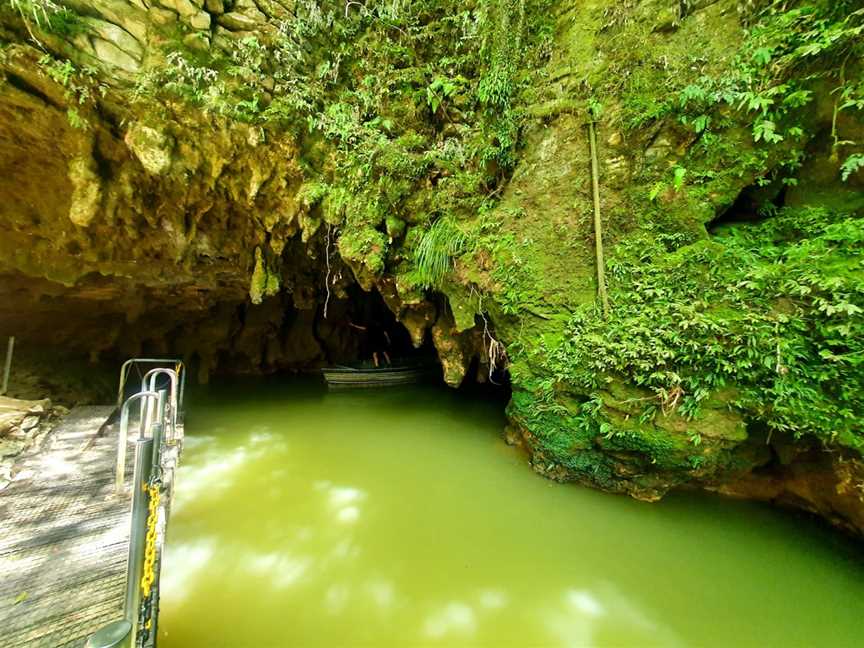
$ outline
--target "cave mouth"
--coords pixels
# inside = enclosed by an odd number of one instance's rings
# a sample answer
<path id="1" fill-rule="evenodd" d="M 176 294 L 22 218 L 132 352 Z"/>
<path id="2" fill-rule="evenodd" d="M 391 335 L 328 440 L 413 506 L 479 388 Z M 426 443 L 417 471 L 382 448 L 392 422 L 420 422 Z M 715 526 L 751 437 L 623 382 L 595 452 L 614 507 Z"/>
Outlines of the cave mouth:
<path id="1" fill-rule="evenodd" d="M 728 231 L 737 227 L 756 224 L 769 218 L 779 209 L 785 205 L 788 187 L 780 181 L 775 181 L 762 186 L 755 184 L 747 187 L 742 190 L 731 205 L 716 216 L 706 227 L 711 236 L 721 236 Z"/>
<path id="2" fill-rule="evenodd" d="M 485 398 L 509 398 L 509 377 L 505 368 L 490 366 L 483 325 L 459 333 L 446 298 L 431 292 L 420 301 L 406 304 L 395 299 L 389 286 L 364 288 L 356 281 L 347 282 L 329 295 L 318 284 L 318 275 L 311 273 L 257 304 L 251 303 L 244 284 L 226 285 L 217 290 L 182 284 L 142 286 L 92 274 L 67 287 L 18 274 L 2 275 L 0 310 L 0 335 L 16 335 L 17 344 L 10 392 L 34 399 L 51 393 L 61 404 L 111 402 L 120 365 L 128 358 L 184 358 L 193 384 L 246 376 L 320 375 L 322 367 L 361 363 L 370 367 L 376 354 L 380 365 L 418 363 L 432 367 L 430 380 Z"/>
<path id="3" fill-rule="evenodd" d="M 319 308 L 316 330 L 319 336 L 322 330 L 332 331 L 328 338 L 319 337 L 327 364 L 369 362 L 379 355 L 379 363 L 386 362 L 396 364 L 401 362 L 420 360 L 437 362 L 437 356 L 429 335 L 425 333 L 421 346 L 415 347 L 408 331 L 397 319 L 393 312 L 387 307 L 379 291 L 375 289 L 365 293 L 356 283 L 347 288 L 347 298 L 333 301 L 332 305 L 328 303 L 326 316 L 323 307 Z M 340 332 L 335 345 L 330 342 L 335 331 Z"/>
<path id="4" fill-rule="evenodd" d="M 236 307 L 234 322 L 210 372 L 216 375 L 253 373 L 258 374 L 301 373 L 314 372 L 325 366 L 361 364 L 365 366 L 422 362 L 432 364 L 440 364 L 428 330 L 418 345 L 389 308 L 378 290 L 363 291 L 358 284 L 350 284 L 339 298 L 334 296 L 309 308 L 298 308 L 287 294 L 273 297 L 258 305 L 244 303 Z M 193 366 L 203 355 L 200 351 L 192 356 Z M 255 351 L 255 341 L 260 342 L 259 353 Z M 145 352 L 158 350 L 144 345 Z"/>

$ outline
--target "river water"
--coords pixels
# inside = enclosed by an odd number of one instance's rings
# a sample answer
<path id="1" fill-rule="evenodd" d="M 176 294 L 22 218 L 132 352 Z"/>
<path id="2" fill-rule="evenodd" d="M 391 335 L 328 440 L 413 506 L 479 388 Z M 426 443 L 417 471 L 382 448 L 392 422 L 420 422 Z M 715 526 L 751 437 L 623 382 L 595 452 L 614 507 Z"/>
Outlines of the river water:
<path id="1" fill-rule="evenodd" d="M 187 419 L 187 441 L 165 554 L 159 636 L 160 648 L 367 646 L 371 647 L 791 646 L 864 646 L 864 554 L 857 545 L 803 517 L 752 504 L 699 495 L 676 495 L 653 505 L 546 480 L 532 473 L 521 453 L 502 442 L 503 403 L 431 386 L 364 393 L 330 393 L 306 382 L 218 387 L 194 396 Z"/>

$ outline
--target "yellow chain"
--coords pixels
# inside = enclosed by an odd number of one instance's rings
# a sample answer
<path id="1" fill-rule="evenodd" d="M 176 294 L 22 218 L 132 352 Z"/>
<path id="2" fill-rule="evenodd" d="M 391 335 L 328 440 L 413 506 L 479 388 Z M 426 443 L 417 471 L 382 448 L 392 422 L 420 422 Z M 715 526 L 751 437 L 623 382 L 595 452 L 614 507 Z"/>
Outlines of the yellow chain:
<path id="1" fill-rule="evenodd" d="M 149 492 L 150 498 L 147 525 L 147 531 L 145 549 L 145 556 L 142 579 L 140 583 L 144 599 L 149 597 L 155 577 L 156 547 L 156 527 L 158 515 L 158 510 L 160 494 L 158 485 L 149 485 Z"/>

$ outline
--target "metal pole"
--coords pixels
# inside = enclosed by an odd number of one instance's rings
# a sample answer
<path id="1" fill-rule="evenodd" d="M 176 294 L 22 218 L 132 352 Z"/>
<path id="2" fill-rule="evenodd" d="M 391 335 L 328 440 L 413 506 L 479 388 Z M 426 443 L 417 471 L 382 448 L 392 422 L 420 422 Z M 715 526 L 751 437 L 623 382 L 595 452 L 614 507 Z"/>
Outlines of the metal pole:
<path id="1" fill-rule="evenodd" d="M 5 394 L 7 391 L 10 373 L 15 340 L 15 336 L 10 336 L 8 340 L 7 352 L 6 353 L 4 370 L 2 388 L 0 391 L 0 395 Z"/>
<path id="2" fill-rule="evenodd" d="M 594 121 L 589 121 L 589 140 L 591 160 L 592 186 L 594 213 L 596 269 L 599 295 L 604 318 L 608 318 L 610 309 L 606 287 L 604 253 L 603 249 L 599 183 L 599 168 L 597 152 L 596 129 Z"/>
<path id="3" fill-rule="evenodd" d="M 141 391 L 156 391 L 156 385 L 158 376 L 163 374 L 168 376 L 170 380 L 170 427 L 166 436 L 166 440 L 171 443 L 174 439 L 174 433 L 176 429 L 178 403 L 177 388 L 178 382 L 177 373 L 173 370 L 162 368 L 156 368 L 147 372 L 142 380 Z M 145 427 L 149 427 L 153 419 L 153 410 L 156 403 L 152 403 L 147 409 L 147 423 Z"/>
<path id="4" fill-rule="evenodd" d="M 178 362 L 178 369 L 181 373 L 181 379 L 178 403 L 178 416 L 181 423 L 183 422 L 184 406 L 184 401 L 186 378 L 186 365 L 182 362 Z"/>
<path id="5" fill-rule="evenodd" d="M 88 639 L 85 648 L 131 648 L 130 637 L 132 626 L 130 622 L 124 618 L 120 620 L 114 621 L 101 628 Z"/>
<path id="6" fill-rule="evenodd" d="M 138 400 L 144 399 L 145 402 L 152 398 L 158 398 L 158 394 L 154 392 L 140 392 L 128 398 L 121 408 L 120 424 L 115 472 L 115 492 L 119 494 L 122 492 L 125 475 L 125 461 L 128 430 L 129 409 L 131 404 Z M 143 419 L 144 407 L 143 403 L 140 409 L 140 414 Z M 139 429 L 139 437 L 142 436 Z"/>
<path id="7" fill-rule="evenodd" d="M 136 459 L 133 483 L 133 495 L 130 540 L 127 568 L 126 593 L 124 607 L 124 616 L 132 625 L 129 645 L 136 645 L 139 618 L 142 599 L 141 583 L 143 572 L 150 498 L 149 491 L 149 483 L 153 467 L 153 439 L 137 439 L 136 444 Z"/>
<path id="8" fill-rule="evenodd" d="M 156 409 L 156 419 L 151 428 L 151 437 L 154 443 L 152 464 L 157 472 L 161 471 L 161 459 L 164 430 L 163 426 L 166 395 L 165 389 L 158 392 L 158 401 Z"/>
<path id="9" fill-rule="evenodd" d="M 123 401 L 124 391 L 126 380 L 126 376 L 128 369 L 135 361 L 134 359 L 126 360 L 121 367 L 120 380 L 118 390 L 117 401 L 116 405 L 118 409 L 122 407 Z"/>

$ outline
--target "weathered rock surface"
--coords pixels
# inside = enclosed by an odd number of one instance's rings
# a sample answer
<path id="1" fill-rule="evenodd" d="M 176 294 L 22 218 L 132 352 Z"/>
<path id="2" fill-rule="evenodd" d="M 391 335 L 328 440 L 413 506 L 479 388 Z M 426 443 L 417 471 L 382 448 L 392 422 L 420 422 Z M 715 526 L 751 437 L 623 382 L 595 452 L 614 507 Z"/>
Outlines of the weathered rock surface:
<path id="1" fill-rule="evenodd" d="M 0 396 L 0 491 L 8 484 L 12 477 L 12 471 L 17 457 L 32 447 L 50 429 L 54 419 L 65 410 L 53 411 L 50 399 L 34 400 L 24 400 Z"/>

